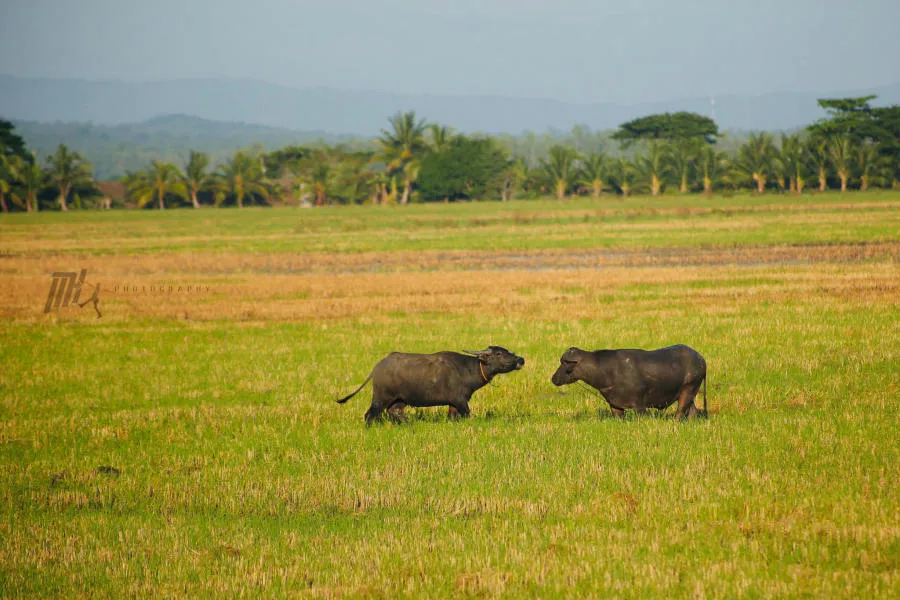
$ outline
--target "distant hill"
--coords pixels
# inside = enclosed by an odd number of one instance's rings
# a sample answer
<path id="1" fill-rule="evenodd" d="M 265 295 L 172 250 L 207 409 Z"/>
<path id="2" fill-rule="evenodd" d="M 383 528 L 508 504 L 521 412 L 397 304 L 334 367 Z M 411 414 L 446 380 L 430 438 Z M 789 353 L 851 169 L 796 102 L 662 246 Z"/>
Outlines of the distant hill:
<path id="1" fill-rule="evenodd" d="M 30 121 L 13 120 L 16 130 L 24 139 L 28 147 L 42 159 L 54 151 L 60 142 L 83 154 L 94 165 L 96 176 L 100 179 L 116 178 L 128 172 L 144 168 L 154 159 L 183 164 L 191 149 L 209 153 L 215 162 L 225 159 L 238 150 L 256 146 L 266 150 L 272 150 L 290 144 L 305 144 L 321 141 L 328 143 L 363 143 L 348 136 L 335 135 L 320 131 L 300 132 L 252 124 L 214 121 L 185 115 L 163 115 L 138 123 L 111 125 L 71 122 L 42 123 Z"/>
<path id="2" fill-rule="evenodd" d="M 105 125 L 143 122 L 162 114 L 187 114 L 214 121 L 248 123 L 297 131 L 315 131 L 366 136 L 376 135 L 394 112 L 413 109 L 427 119 L 456 127 L 459 131 L 518 134 L 526 130 L 541 132 L 550 129 L 568 130 L 577 123 L 598 130 L 611 129 L 632 118 L 658 112 L 688 110 L 708 115 L 712 112 L 708 96 L 662 102 L 650 102 L 625 106 L 605 103 L 575 104 L 553 100 L 491 96 L 475 97 L 395 94 L 367 91 L 324 89 L 295 89 L 259 81 L 239 79 L 195 79 L 146 82 L 96 81 L 27 78 L 0 75 L 0 116 L 11 120 L 45 122 L 89 122 Z M 900 82 L 877 89 L 766 94 L 758 96 L 723 96 L 715 98 L 715 118 L 723 129 L 744 130 L 784 130 L 803 126 L 823 115 L 816 105 L 816 98 L 854 96 L 872 93 L 879 95 L 878 104 L 900 104 Z"/>

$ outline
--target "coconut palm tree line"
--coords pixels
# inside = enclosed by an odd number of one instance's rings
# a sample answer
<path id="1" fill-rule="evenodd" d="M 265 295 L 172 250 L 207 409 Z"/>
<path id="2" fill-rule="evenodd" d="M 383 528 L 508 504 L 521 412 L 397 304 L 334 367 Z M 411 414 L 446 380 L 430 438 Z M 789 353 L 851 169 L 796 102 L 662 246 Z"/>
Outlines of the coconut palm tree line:
<path id="1" fill-rule="evenodd" d="M 554 143 L 541 158 L 517 156 L 497 138 L 482 136 L 502 159 L 477 166 L 480 157 L 465 155 L 486 145 L 460 143 L 477 137 L 456 133 L 453 128 L 419 118 L 414 111 L 395 114 L 374 142 L 375 150 L 350 150 L 342 145 L 307 147 L 289 146 L 273 151 L 238 151 L 221 164 L 213 166 L 207 154 L 192 150 L 182 165 L 155 160 L 143 170 L 128 173 L 120 180 L 127 206 L 164 210 L 175 206 L 204 207 L 263 205 L 300 201 L 317 207 L 332 204 L 402 204 L 451 198 L 430 196 L 426 177 L 456 177 L 462 183 L 452 199 L 505 200 L 516 197 L 619 196 L 729 192 L 746 190 L 759 194 L 775 192 L 801 194 L 812 189 L 819 191 L 897 187 L 900 162 L 896 149 L 861 128 L 845 126 L 868 108 L 868 97 L 838 108 L 831 119 L 790 134 L 753 133 L 731 153 L 720 150 L 713 138 L 721 137 L 711 120 L 689 113 L 646 117 L 623 124 L 614 139 L 624 140 L 618 155 L 599 149 L 582 153 L 570 144 Z M 82 155 L 61 144 L 41 165 L 35 156 L 20 152 L 0 152 L 0 211 L 87 208 L 91 198 L 100 207 L 111 208 L 110 195 L 101 193 L 92 177 L 92 166 Z M 456 162 L 444 160 L 441 169 L 431 168 L 443 153 L 456 151 Z M 663 122 L 672 128 L 653 126 Z"/>

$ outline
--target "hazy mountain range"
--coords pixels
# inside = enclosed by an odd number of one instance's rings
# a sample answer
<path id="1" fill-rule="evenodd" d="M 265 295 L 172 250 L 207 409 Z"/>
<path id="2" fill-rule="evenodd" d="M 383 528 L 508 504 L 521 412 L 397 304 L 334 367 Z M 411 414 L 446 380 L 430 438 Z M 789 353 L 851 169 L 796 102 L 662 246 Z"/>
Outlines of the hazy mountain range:
<path id="1" fill-rule="evenodd" d="M 568 134 L 576 123 L 597 132 L 610 131 L 629 119 L 658 112 L 688 110 L 709 115 L 713 110 L 708 98 L 624 106 L 609 104 L 573 104 L 552 100 L 481 97 L 418 96 L 324 89 L 300 90 L 245 80 L 193 80 L 135 83 L 20 78 L 0 75 L 0 118 L 11 119 L 29 147 L 43 160 L 62 142 L 85 156 L 92 164 L 99 179 L 110 179 L 147 166 L 153 158 L 182 165 L 191 149 L 208 153 L 215 164 L 230 157 L 235 151 L 256 145 L 269 151 L 290 144 L 308 144 L 319 140 L 332 144 L 340 142 L 357 149 L 371 146 L 364 138 L 377 135 L 396 111 L 415 109 L 421 117 L 455 127 L 458 131 L 517 135 L 530 130 L 540 135 L 520 139 L 513 151 L 533 158 L 542 156 L 554 139 L 577 146 L 579 141 Z M 877 93 L 877 104 L 900 104 L 900 83 L 877 90 L 853 90 L 823 94 L 773 94 L 756 97 L 716 97 L 715 116 L 722 129 L 733 131 L 732 142 L 736 142 L 746 130 L 790 130 L 807 125 L 823 115 L 816 103 L 818 97 L 842 97 Z M 589 146 L 615 152 L 604 133 L 586 142 Z"/>
<path id="2" fill-rule="evenodd" d="M 370 91 L 327 89 L 296 89 L 258 81 L 238 79 L 191 79 L 148 82 L 97 81 L 28 78 L 0 75 L 0 117 L 12 120 L 44 122 L 89 122 L 106 125 L 142 122 L 160 115 L 183 114 L 215 121 L 247 123 L 283 129 L 369 136 L 377 134 L 393 113 L 413 109 L 421 116 L 466 132 L 502 133 L 541 132 L 551 129 L 568 130 L 577 123 L 598 130 L 611 129 L 632 118 L 660 112 L 686 110 L 712 116 L 711 98 L 701 97 L 626 105 L 605 103 L 577 104 L 547 99 L 482 96 L 478 97 L 394 94 Z M 816 103 L 817 98 L 878 94 L 877 104 L 900 104 L 900 82 L 874 89 L 779 93 L 752 96 L 716 96 L 713 115 L 723 130 L 789 130 L 808 124 L 823 115 Z"/>

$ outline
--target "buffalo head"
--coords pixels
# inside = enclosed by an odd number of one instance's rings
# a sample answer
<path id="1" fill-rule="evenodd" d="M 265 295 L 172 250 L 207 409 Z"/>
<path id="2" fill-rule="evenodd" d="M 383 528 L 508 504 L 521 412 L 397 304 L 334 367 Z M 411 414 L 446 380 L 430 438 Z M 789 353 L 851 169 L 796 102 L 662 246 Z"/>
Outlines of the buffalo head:
<path id="1" fill-rule="evenodd" d="M 560 365 L 556 372 L 551 376 L 551 381 L 554 385 L 559 386 L 570 384 L 580 379 L 578 365 L 580 361 L 582 352 L 579 348 L 571 347 L 562 354 L 560 361 Z"/>
<path id="2" fill-rule="evenodd" d="M 465 353 L 477 357 L 484 366 L 486 370 L 492 373 L 505 373 L 520 369 L 522 368 L 525 362 L 523 358 L 512 353 L 506 349 L 498 346 L 488 346 L 485 350 L 473 351 L 464 350 Z"/>

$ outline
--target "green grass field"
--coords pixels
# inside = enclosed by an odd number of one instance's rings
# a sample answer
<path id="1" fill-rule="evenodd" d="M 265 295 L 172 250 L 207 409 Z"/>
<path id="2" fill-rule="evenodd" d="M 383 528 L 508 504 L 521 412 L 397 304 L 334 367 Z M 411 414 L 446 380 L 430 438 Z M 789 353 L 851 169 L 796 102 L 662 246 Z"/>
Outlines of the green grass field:
<path id="1" fill-rule="evenodd" d="M 895 598 L 900 596 L 900 266 L 900 192 L 837 195 L 581 200 L 396 207 L 294 208 L 10 215 L 0 221 L 0 597 L 338 597 Z M 581 387 L 555 388 L 549 380 L 565 348 L 657 347 L 683 342 L 702 352 L 709 366 L 709 419 L 677 423 L 670 412 L 615 421 L 604 401 Z M 473 396 L 471 420 L 448 422 L 445 408 L 408 410 L 410 422 L 363 427 L 371 386 L 342 406 L 333 400 L 352 391 L 387 352 L 474 349 L 501 344 L 526 358 L 524 370 L 500 376 Z M 52 272 L 82 270 L 101 287 L 100 319 L 89 305 L 43 312 Z"/>

